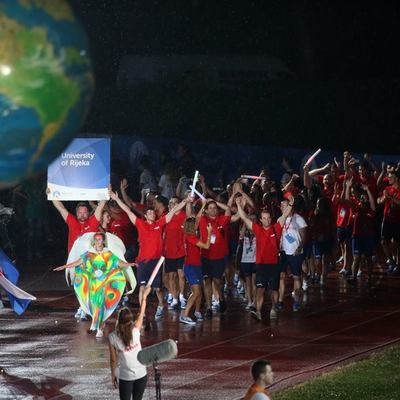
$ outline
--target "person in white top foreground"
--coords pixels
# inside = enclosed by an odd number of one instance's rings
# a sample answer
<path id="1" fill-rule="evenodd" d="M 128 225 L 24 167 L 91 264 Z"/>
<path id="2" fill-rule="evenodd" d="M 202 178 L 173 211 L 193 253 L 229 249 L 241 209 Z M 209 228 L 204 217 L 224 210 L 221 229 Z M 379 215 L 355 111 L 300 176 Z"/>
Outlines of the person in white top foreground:
<path id="1" fill-rule="evenodd" d="M 140 336 L 140 331 L 142 327 L 147 301 L 147 297 L 152 289 L 146 287 L 143 292 L 139 314 L 135 322 L 131 311 L 127 308 L 122 308 L 119 313 L 115 329 L 109 336 L 109 341 L 110 361 L 112 382 L 115 387 L 119 387 L 119 395 L 121 400 L 141 400 L 147 383 L 147 374 L 146 367 L 139 362 L 137 356 L 141 349 Z"/>

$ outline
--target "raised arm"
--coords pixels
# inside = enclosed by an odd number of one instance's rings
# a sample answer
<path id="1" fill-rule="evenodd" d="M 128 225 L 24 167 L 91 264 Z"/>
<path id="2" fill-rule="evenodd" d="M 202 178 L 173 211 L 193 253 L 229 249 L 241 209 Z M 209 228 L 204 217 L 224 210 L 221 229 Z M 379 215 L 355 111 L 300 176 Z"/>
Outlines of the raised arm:
<path id="1" fill-rule="evenodd" d="M 251 208 L 255 209 L 255 205 L 253 199 L 247 194 L 243 191 L 242 186 L 240 182 L 235 182 L 234 187 L 233 194 L 240 193 L 244 199 L 245 199 L 247 204 L 249 204 Z"/>
<path id="2" fill-rule="evenodd" d="M 252 225 L 253 225 L 252 221 L 248 218 L 242 207 L 242 199 L 238 198 L 237 197 L 236 202 L 239 216 L 242 219 L 249 230 L 252 230 Z"/>
<path id="3" fill-rule="evenodd" d="M 117 202 L 117 203 L 123 211 L 125 211 L 131 221 L 135 226 L 137 218 L 136 216 L 125 203 L 121 200 L 116 192 L 112 192 L 110 189 L 110 195 L 111 199 Z"/>
<path id="4" fill-rule="evenodd" d="M 63 270 L 67 268 L 71 268 L 76 267 L 82 264 L 83 264 L 84 261 L 80 258 L 75 261 L 68 264 L 63 265 L 53 269 L 53 271 L 59 271 Z"/>
<path id="5" fill-rule="evenodd" d="M 310 177 L 313 177 L 317 175 L 322 175 L 328 172 L 330 168 L 330 163 L 327 163 L 324 167 L 311 170 L 308 173 Z"/>
<path id="6" fill-rule="evenodd" d="M 196 215 L 196 220 L 195 225 L 196 229 L 198 228 L 200 221 L 201 218 L 203 214 L 204 210 L 205 207 L 207 203 L 206 200 L 202 200 L 201 199 L 202 203 L 201 207 Z"/>
<path id="7" fill-rule="evenodd" d="M 123 201 L 131 208 L 132 208 L 136 207 L 136 203 L 129 197 L 126 190 L 128 186 L 128 182 L 126 178 L 123 178 L 120 183 L 120 190 Z"/>
<path id="8" fill-rule="evenodd" d="M 377 176 L 377 181 L 376 183 L 378 187 L 380 187 L 382 183 L 383 179 L 385 175 L 386 169 L 386 164 L 384 160 L 381 165 L 381 170 L 378 177 Z"/>
<path id="9" fill-rule="evenodd" d="M 284 225 L 286 220 L 292 211 L 294 200 L 292 196 L 291 199 L 288 204 L 280 218 L 279 217 L 278 222 L 281 226 L 282 228 Z"/>
<path id="10" fill-rule="evenodd" d="M 199 182 L 202 188 L 202 193 L 205 197 L 208 196 L 214 199 L 217 197 L 216 193 L 209 188 L 205 181 L 205 179 L 203 175 L 199 175 Z"/>
<path id="11" fill-rule="evenodd" d="M 225 211 L 225 216 L 229 216 L 231 215 L 231 211 L 229 206 L 223 203 L 213 200 L 217 205 L 217 206 Z"/>
<path id="12" fill-rule="evenodd" d="M 151 291 L 151 287 L 145 287 L 142 296 L 142 300 L 140 306 L 140 310 L 134 326 L 138 329 L 140 330 L 141 329 L 143 325 L 143 321 L 145 313 L 147 302 L 147 298 Z"/>
<path id="13" fill-rule="evenodd" d="M 374 196 L 373 196 L 371 191 L 368 185 L 362 185 L 362 189 L 367 193 L 370 205 L 370 208 L 374 211 L 376 211 L 376 206 Z"/>
<path id="14" fill-rule="evenodd" d="M 175 213 L 179 211 L 185 207 L 188 201 L 187 197 L 186 199 L 183 200 L 178 204 L 171 209 L 166 215 L 166 223 L 169 223 L 174 215 Z"/>
<path id="15" fill-rule="evenodd" d="M 283 187 L 282 191 L 285 192 L 291 192 L 293 190 L 293 186 L 294 182 L 298 177 L 299 179 L 299 175 L 293 173 L 290 179 L 287 184 Z"/>
<path id="16" fill-rule="evenodd" d="M 196 244 L 196 246 L 202 249 L 209 249 L 210 245 L 210 241 L 211 237 L 212 228 L 211 224 L 207 224 L 207 240 L 206 242 L 198 241 Z"/>
<path id="17" fill-rule="evenodd" d="M 96 208 L 94 214 L 97 220 L 97 221 L 101 221 L 101 217 L 104 209 L 106 205 L 106 201 L 104 200 L 103 200 L 98 203 Z"/>
<path id="18" fill-rule="evenodd" d="M 352 185 L 352 178 L 351 179 L 347 179 L 346 178 L 344 187 L 345 195 L 345 200 L 350 201 L 350 189 Z"/>
<path id="19" fill-rule="evenodd" d="M 65 207 L 61 201 L 57 200 L 52 200 L 52 202 L 55 207 L 60 214 L 64 220 L 65 221 L 66 221 L 69 214 L 69 212 Z"/>

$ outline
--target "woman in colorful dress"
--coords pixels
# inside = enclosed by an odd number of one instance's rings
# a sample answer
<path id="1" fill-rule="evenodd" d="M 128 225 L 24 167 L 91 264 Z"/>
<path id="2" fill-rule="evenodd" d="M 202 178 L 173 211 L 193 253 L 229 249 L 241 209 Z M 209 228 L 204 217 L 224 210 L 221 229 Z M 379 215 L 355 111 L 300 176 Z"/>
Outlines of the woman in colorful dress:
<path id="1" fill-rule="evenodd" d="M 96 337 L 103 337 L 103 330 L 106 319 L 114 312 L 121 298 L 125 288 L 126 280 L 123 271 L 120 269 L 136 265 L 133 263 L 129 263 L 121 260 L 106 247 L 106 235 L 100 231 L 94 234 L 91 248 L 78 259 L 68 264 L 55 268 L 54 271 L 60 271 L 66 268 L 71 268 L 75 267 L 74 289 L 81 307 L 86 313 L 92 317 L 92 322 L 89 332 L 97 331 Z"/>

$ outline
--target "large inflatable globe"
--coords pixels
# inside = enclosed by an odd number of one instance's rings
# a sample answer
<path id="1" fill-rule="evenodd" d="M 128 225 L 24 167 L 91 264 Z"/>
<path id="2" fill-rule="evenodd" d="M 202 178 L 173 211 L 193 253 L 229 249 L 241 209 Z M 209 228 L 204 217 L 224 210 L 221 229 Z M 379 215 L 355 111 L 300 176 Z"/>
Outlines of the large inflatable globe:
<path id="1" fill-rule="evenodd" d="M 79 130 L 81 124 L 86 115 L 94 87 L 94 81 L 85 32 L 76 20 L 68 3 L 63 0 L 0 0 L 0 187 L 10 185 L 43 169 L 60 153 Z"/>

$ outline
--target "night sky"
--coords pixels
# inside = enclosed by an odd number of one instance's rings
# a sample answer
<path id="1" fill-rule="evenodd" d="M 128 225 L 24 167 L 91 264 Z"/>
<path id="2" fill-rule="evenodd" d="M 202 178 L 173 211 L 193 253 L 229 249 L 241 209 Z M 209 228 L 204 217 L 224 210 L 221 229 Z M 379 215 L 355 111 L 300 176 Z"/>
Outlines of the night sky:
<path id="1" fill-rule="evenodd" d="M 199 0 L 165 1 L 102 1 L 72 0 L 71 4 L 89 34 L 98 87 L 84 130 L 93 132 L 159 134 L 186 136 L 204 135 L 208 140 L 242 142 L 244 137 L 252 142 L 314 147 L 318 144 L 340 151 L 344 148 L 394 153 L 400 151 L 398 136 L 400 132 L 399 105 L 400 76 L 400 57 L 398 51 L 398 41 L 400 37 L 400 3 L 395 1 L 381 1 L 371 2 L 357 1 L 335 2 L 326 0 L 318 1 L 203 1 Z M 264 55 L 277 57 L 285 63 L 291 72 L 289 77 L 267 84 L 242 84 L 231 90 L 186 87 L 178 82 L 153 85 L 134 90 L 118 90 L 115 84 L 120 59 L 126 54 L 149 55 Z"/>

